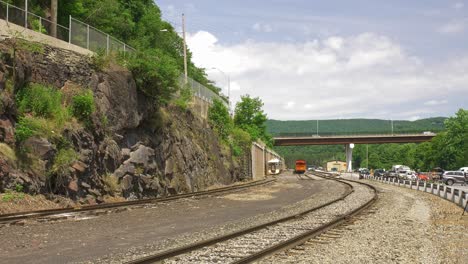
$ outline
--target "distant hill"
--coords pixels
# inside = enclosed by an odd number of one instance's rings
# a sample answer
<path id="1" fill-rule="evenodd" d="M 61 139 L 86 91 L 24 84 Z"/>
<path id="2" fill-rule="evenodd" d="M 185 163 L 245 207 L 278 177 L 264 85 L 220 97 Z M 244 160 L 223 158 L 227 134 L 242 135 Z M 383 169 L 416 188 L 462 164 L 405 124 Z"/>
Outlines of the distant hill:
<path id="1" fill-rule="evenodd" d="M 385 133 L 391 133 L 391 120 L 371 119 L 336 119 L 334 120 L 319 120 L 318 135 L 341 134 L 352 134 Z M 267 131 L 274 136 L 291 134 L 304 135 L 317 133 L 317 120 L 295 121 L 290 121 L 268 120 L 266 123 Z M 407 133 L 429 131 L 436 132 L 444 130 L 444 121 L 447 117 L 433 117 L 435 118 L 430 118 L 413 121 L 399 120 L 393 120 L 393 129 L 394 133 Z"/>

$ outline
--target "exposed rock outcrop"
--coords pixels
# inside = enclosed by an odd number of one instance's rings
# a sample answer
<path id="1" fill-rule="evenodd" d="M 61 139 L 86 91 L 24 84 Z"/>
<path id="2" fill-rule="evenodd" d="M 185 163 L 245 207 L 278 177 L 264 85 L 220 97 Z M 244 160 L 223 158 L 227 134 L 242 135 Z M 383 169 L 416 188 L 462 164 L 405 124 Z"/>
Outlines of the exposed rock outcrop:
<path id="1" fill-rule="evenodd" d="M 53 193 L 67 196 L 88 203 L 102 202 L 106 194 L 119 193 L 127 198 L 157 197 L 177 193 L 197 191 L 214 184 L 229 184 L 242 178 L 236 162 L 232 158 L 228 149 L 218 142 L 216 135 L 211 129 L 207 122 L 188 111 L 175 107 L 160 108 L 151 103 L 139 92 L 130 72 L 119 66 L 113 65 L 104 71 L 96 70 L 90 58 L 65 50 L 44 46 L 44 52 L 19 51 L 16 60 L 16 78 L 14 82 L 16 89 L 30 82 L 47 84 L 62 90 L 66 101 L 78 90 L 88 88 L 93 91 L 97 110 L 92 117 L 92 127 L 88 128 L 81 126 L 66 128 L 62 135 L 77 153 L 77 158 L 61 176 L 60 181 L 51 186 L 46 185 L 46 174 L 57 154 L 58 147 L 46 139 L 35 137 L 30 138 L 23 144 L 30 149 L 32 156 L 36 157 L 39 169 L 19 168 L 10 165 L 0 157 L 0 191 L 11 188 L 18 184 L 24 185 L 27 192 L 34 193 Z M 3 103 L 0 109 L 0 140 L 13 148 L 18 148 L 15 141 L 14 130 L 18 116 L 13 95 L 7 95 L 5 91 L 7 79 L 12 77 L 13 59 L 9 52 L 11 43 L 7 40 L 0 43 L 0 50 L 3 59 L 0 63 L 0 87 Z"/>

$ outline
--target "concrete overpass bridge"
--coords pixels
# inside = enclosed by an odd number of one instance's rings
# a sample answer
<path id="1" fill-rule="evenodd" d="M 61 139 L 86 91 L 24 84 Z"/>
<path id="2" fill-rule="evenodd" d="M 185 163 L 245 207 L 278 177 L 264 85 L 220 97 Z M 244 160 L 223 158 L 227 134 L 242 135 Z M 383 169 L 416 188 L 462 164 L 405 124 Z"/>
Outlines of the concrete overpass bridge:
<path id="1" fill-rule="evenodd" d="M 437 135 L 434 133 L 422 132 L 424 133 L 400 134 L 375 134 L 341 135 L 333 135 L 327 136 L 317 135 L 303 136 L 305 135 L 297 136 L 290 136 L 286 135 L 274 137 L 274 146 L 292 146 L 315 145 L 334 145 L 341 144 L 345 145 L 347 168 L 348 171 L 352 171 L 352 151 L 354 147 L 354 144 L 373 144 L 396 143 L 417 143 L 429 141 Z"/>

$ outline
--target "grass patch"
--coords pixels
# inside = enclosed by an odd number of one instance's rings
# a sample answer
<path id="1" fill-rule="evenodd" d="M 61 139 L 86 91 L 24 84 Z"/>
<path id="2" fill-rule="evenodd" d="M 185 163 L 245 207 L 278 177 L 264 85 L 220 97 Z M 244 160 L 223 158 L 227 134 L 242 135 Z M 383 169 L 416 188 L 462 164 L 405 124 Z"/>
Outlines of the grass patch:
<path id="1" fill-rule="evenodd" d="M 24 193 L 21 193 L 9 190 L 6 190 L 4 194 L 2 196 L 1 200 L 4 202 L 9 202 L 18 201 L 24 199 L 25 196 Z"/>
<path id="2" fill-rule="evenodd" d="M 59 112 L 66 111 L 62 106 L 62 96 L 60 91 L 52 87 L 46 86 L 39 84 L 30 84 L 19 91 L 17 98 L 18 108 L 21 114 L 27 113 L 31 113 L 37 116 L 48 118 L 56 117 L 58 115 L 64 115 Z"/>
<path id="3" fill-rule="evenodd" d="M 114 195 L 120 193 L 120 186 L 117 177 L 111 174 L 105 174 L 102 179 L 103 181 L 105 190 L 112 195 Z"/>
<path id="4" fill-rule="evenodd" d="M 17 160 L 16 154 L 15 154 L 14 150 L 10 148 L 7 144 L 3 143 L 0 143 L 0 154 L 7 159 L 8 162 L 10 162 L 10 164 L 15 164 L 15 163 Z"/>
<path id="5" fill-rule="evenodd" d="M 187 86 L 180 89 L 180 95 L 176 98 L 173 100 L 173 104 L 181 108 L 181 109 L 185 110 L 188 108 L 189 104 L 192 100 L 193 94 L 193 90 L 189 87 Z"/>

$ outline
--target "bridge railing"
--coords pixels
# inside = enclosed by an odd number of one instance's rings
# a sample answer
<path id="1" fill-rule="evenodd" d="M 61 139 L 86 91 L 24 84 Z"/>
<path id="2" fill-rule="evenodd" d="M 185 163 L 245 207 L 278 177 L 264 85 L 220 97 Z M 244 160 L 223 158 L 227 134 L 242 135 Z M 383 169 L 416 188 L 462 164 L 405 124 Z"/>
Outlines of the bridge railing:
<path id="1" fill-rule="evenodd" d="M 360 137 L 371 136 L 397 136 L 402 135 L 409 136 L 413 135 L 417 136 L 424 135 L 430 136 L 431 135 L 435 135 L 437 134 L 433 131 L 396 131 L 392 132 L 382 131 L 362 131 L 358 132 L 323 132 L 317 133 L 309 132 L 287 133 L 277 133 L 272 135 L 276 138 L 301 137 L 331 137 L 335 136 L 348 137 L 346 136 L 353 137 L 357 137 L 362 136 Z"/>

